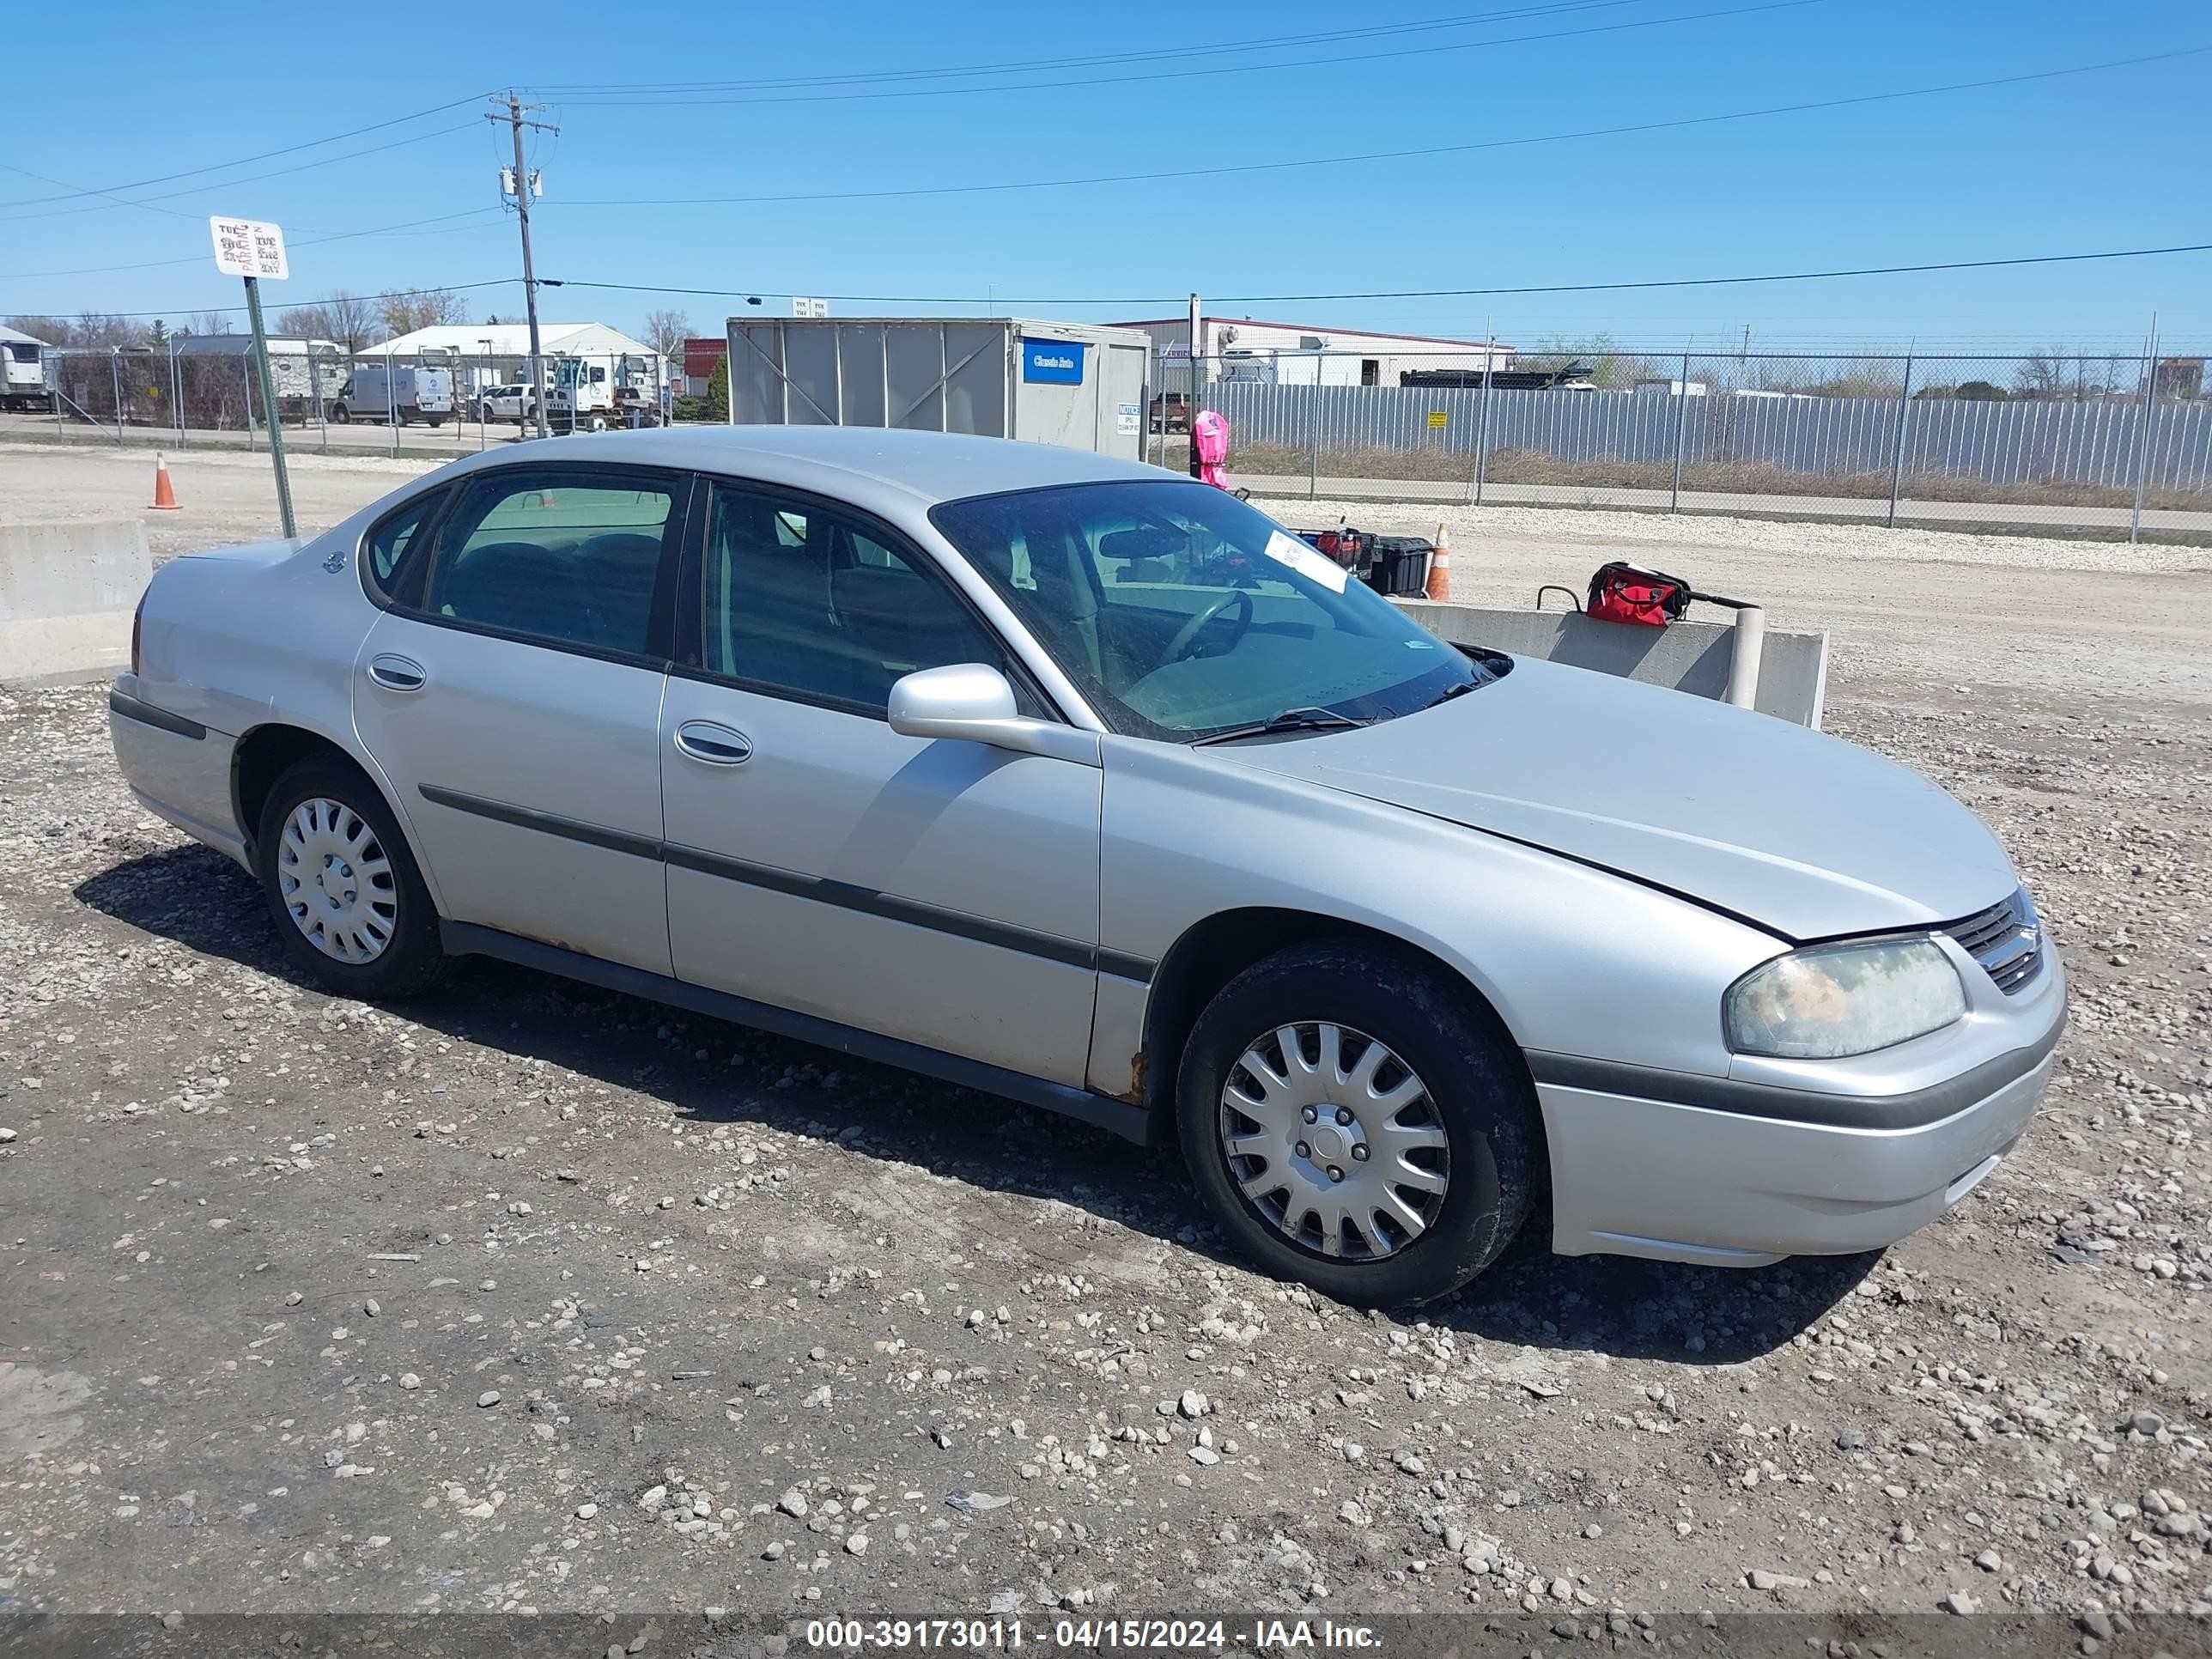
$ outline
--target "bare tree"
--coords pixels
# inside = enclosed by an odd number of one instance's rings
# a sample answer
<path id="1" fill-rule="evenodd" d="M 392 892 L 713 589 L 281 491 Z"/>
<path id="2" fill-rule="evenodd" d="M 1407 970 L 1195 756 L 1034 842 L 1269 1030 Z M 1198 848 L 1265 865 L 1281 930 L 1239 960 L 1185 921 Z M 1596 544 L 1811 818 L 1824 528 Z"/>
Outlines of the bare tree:
<path id="1" fill-rule="evenodd" d="M 134 347 L 144 343 L 147 331 L 143 325 L 136 319 L 112 314 L 88 312 L 81 313 L 74 322 L 60 325 L 61 338 L 55 343 L 79 349 L 105 349 L 113 347 Z"/>
<path id="2" fill-rule="evenodd" d="M 2060 398 L 2069 395 L 2069 374 L 2065 362 L 2057 349 L 2027 357 L 2018 364 L 2014 374 L 2014 392 L 2021 398 L 2041 399 Z"/>
<path id="3" fill-rule="evenodd" d="M 684 341 L 693 333 L 691 322 L 686 312 L 672 309 L 654 309 L 646 313 L 644 320 L 645 338 L 662 358 L 678 359 L 681 357 Z"/>
<path id="4" fill-rule="evenodd" d="M 58 318 L 29 315 L 16 315 L 0 319 L 0 326 L 27 335 L 48 344 L 61 344 L 68 325 Z"/>
<path id="5" fill-rule="evenodd" d="M 311 304 L 292 307 L 280 313 L 276 320 L 279 333 L 331 341 L 340 344 L 349 355 L 359 354 L 378 331 L 380 318 L 375 304 L 340 289 Z"/>
<path id="6" fill-rule="evenodd" d="M 428 327 L 465 323 L 467 319 L 465 304 L 460 295 L 448 289 L 415 290 L 386 295 L 381 301 L 380 317 L 384 327 L 391 336 L 399 336 Z"/>
<path id="7" fill-rule="evenodd" d="M 224 312 L 204 311 L 192 314 L 183 331 L 194 335 L 227 335 L 236 331 L 233 318 Z"/>

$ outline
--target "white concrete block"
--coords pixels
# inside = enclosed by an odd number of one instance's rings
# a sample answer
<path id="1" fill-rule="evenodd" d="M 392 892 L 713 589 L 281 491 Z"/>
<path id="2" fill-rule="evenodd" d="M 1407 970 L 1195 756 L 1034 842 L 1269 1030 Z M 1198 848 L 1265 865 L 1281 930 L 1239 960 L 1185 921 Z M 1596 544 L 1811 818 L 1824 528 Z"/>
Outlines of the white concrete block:
<path id="1" fill-rule="evenodd" d="M 142 520 L 126 519 L 0 524 L 0 684 L 51 684 L 103 677 L 128 666 L 132 614 L 151 576 L 150 556 Z"/>

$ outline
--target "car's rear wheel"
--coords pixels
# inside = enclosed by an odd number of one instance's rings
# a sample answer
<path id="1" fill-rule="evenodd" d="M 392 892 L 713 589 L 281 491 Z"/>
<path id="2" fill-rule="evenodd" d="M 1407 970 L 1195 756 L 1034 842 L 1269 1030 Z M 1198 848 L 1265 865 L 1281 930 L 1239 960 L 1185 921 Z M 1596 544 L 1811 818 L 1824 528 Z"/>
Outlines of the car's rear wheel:
<path id="1" fill-rule="evenodd" d="M 1236 1246 L 1265 1268 L 1352 1304 L 1384 1305 L 1429 1299 L 1458 1288 L 1501 1255 L 1528 1214 L 1536 1188 L 1534 1107 L 1527 1081 L 1505 1043 L 1474 1015 L 1443 975 L 1409 957 L 1386 950 L 1328 943 L 1285 950 L 1239 975 L 1202 1011 L 1186 1048 L 1178 1082 L 1177 1119 L 1185 1161 L 1209 1210 Z"/>
<path id="2" fill-rule="evenodd" d="M 355 767 L 333 759 L 309 758 L 285 771 L 270 791 L 261 817 L 256 848 L 258 871 L 286 953 L 296 964 L 333 993 L 368 1000 L 404 997 L 428 988 L 445 963 L 434 906 L 404 837 L 378 789 Z"/>

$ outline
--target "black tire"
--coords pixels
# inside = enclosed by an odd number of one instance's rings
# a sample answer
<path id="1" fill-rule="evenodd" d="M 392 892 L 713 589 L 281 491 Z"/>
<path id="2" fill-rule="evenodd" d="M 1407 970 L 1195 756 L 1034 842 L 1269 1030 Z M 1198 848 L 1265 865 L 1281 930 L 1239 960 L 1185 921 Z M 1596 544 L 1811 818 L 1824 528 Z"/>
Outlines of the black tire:
<path id="1" fill-rule="evenodd" d="M 273 786 L 261 813 L 255 849 L 256 869 L 283 948 L 294 963 L 331 993 L 368 1000 L 397 1000 L 424 992 L 438 979 L 446 964 L 435 909 L 405 839 L 381 793 L 362 771 L 346 761 L 312 757 L 287 769 Z M 383 923 L 389 935 L 376 955 L 364 961 L 341 961 L 312 941 L 295 919 L 280 872 L 284 828 L 297 809 L 316 799 L 335 803 L 368 826 L 389 868 L 390 910 Z"/>
<path id="2" fill-rule="evenodd" d="M 1232 979 L 1202 1012 L 1186 1046 L 1177 1080 L 1177 1122 L 1185 1162 L 1207 1208 L 1235 1247 L 1265 1270 L 1352 1304 L 1389 1306 L 1429 1300 L 1459 1288 L 1503 1254 L 1529 1213 L 1538 1189 L 1536 1105 L 1526 1074 L 1506 1040 L 1468 1008 L 1464 989 L 1410 954 L 1341 942 L 1286 949 Z M 1332 1021 L 1386 1047 L 1425 1085 L 1428 1112 L 1448 1141 L 1449 1174 L 1423 1230 L 1386 1254 L 1333 1258 L 1292 1237 L 1239 1188 L 1221 1133 L 1224 1088 L 1248 1048 L 1285 1024 Z"/>
<path id="3" fill-rule="evenodd" d="M 331 422 L 341 425 L 348 424 L 349 419 L 349 411 L 348 407 L 343 402 L 337 402 L 330 406 L 327 417 Z"/>

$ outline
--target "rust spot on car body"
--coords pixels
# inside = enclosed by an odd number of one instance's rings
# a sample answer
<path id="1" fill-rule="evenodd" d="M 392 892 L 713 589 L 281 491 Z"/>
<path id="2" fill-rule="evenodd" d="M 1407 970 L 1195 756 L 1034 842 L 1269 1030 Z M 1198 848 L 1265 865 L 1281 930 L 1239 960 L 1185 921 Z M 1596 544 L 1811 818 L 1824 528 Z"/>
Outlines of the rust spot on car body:
<path id="1" fill-rule="evenodd" d="M 1130 1067 L 1130 1088 L 1121 1098 L 1132 1103 L 1142 1103 L 1146 1097 L 1147 1074 L 1147 1054 L 1144 1049 L 1140 1048 L 1133 1054 Z"/>

